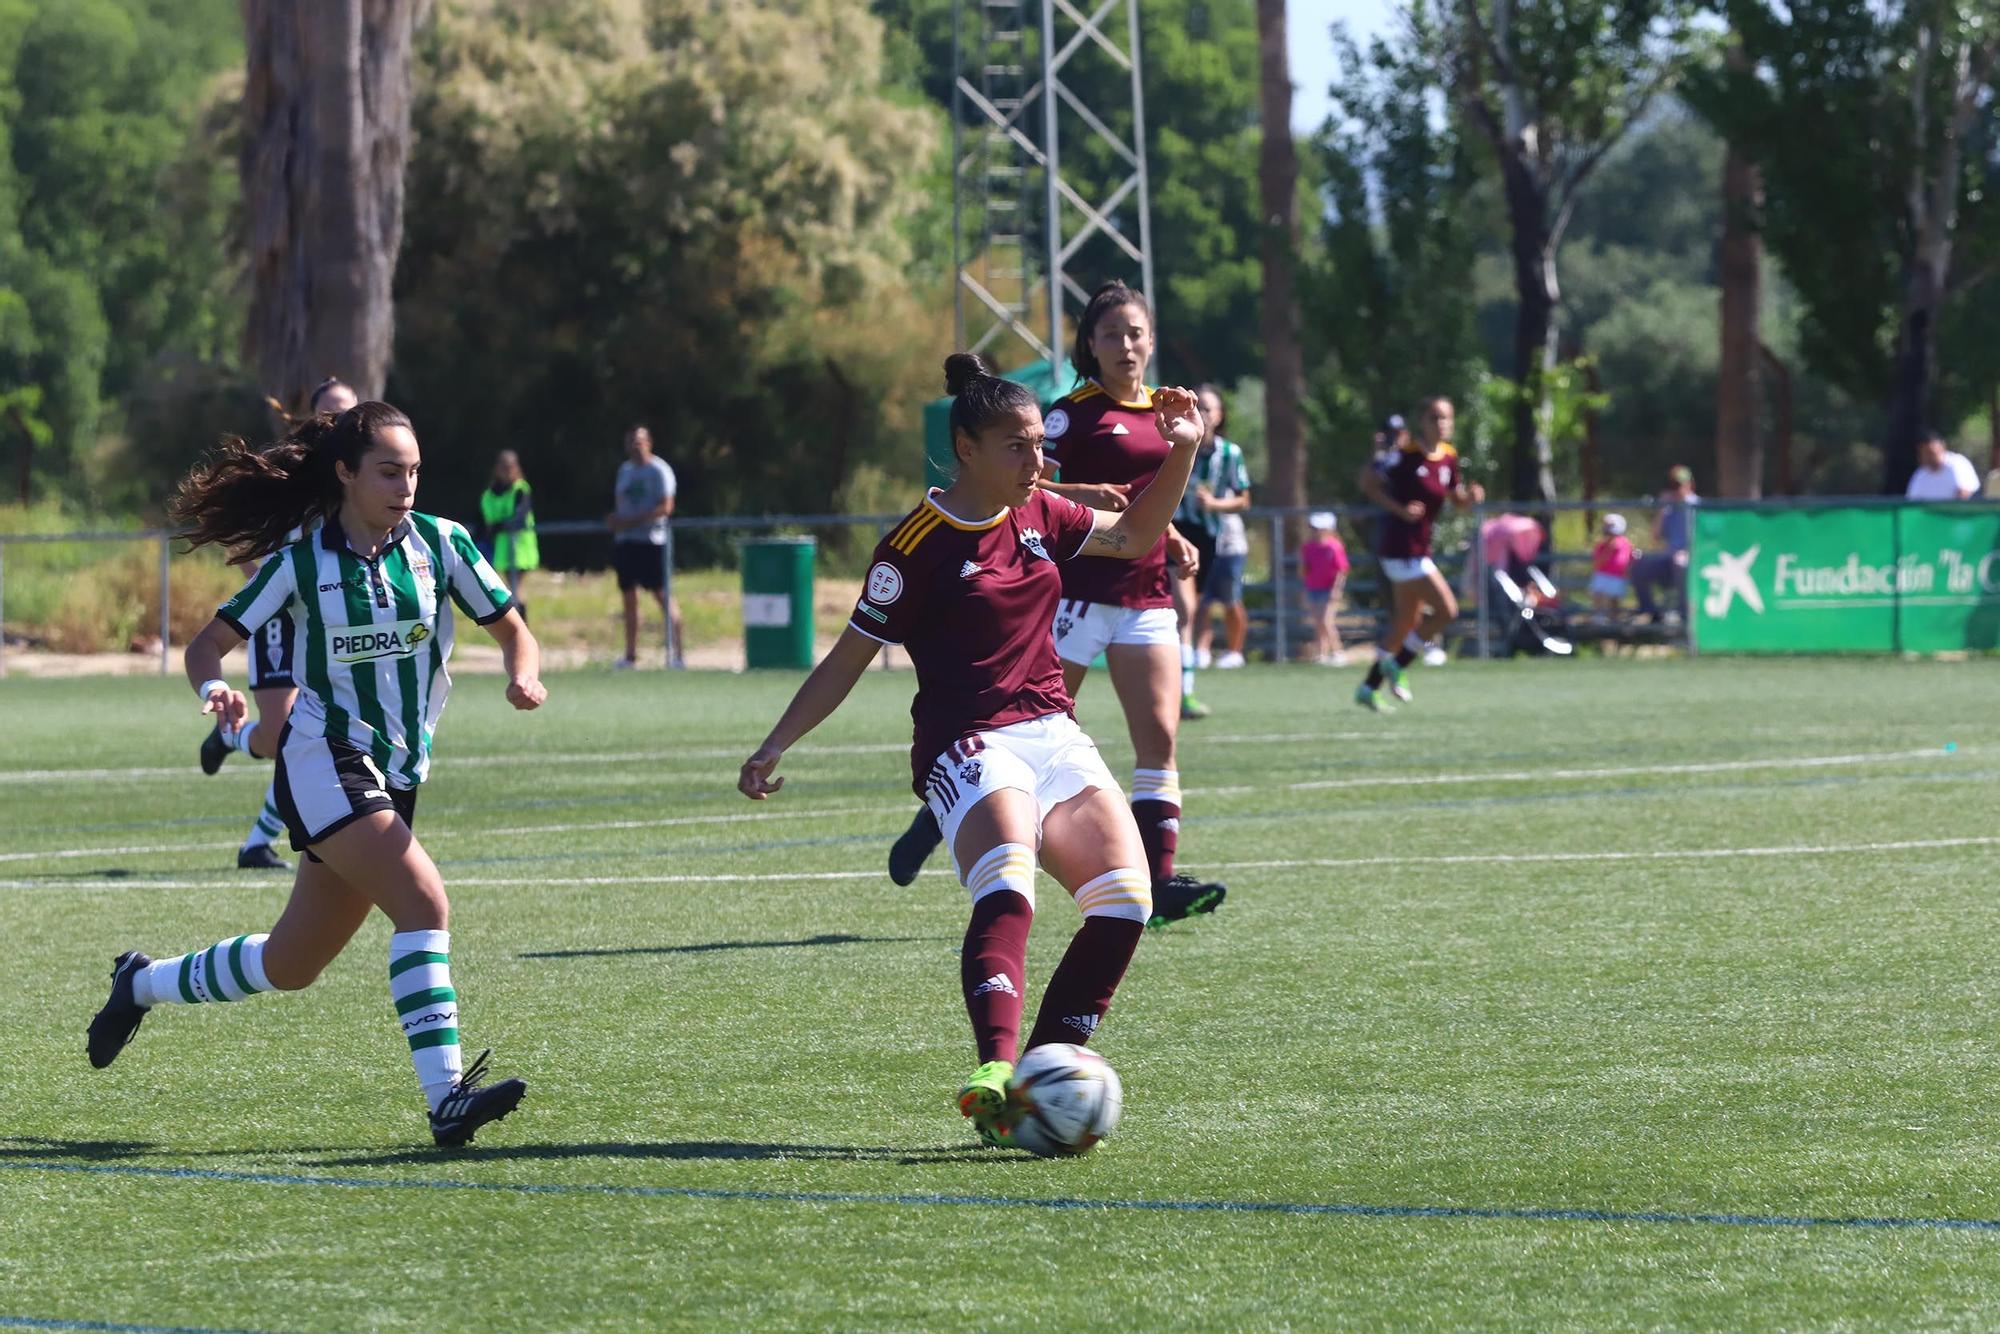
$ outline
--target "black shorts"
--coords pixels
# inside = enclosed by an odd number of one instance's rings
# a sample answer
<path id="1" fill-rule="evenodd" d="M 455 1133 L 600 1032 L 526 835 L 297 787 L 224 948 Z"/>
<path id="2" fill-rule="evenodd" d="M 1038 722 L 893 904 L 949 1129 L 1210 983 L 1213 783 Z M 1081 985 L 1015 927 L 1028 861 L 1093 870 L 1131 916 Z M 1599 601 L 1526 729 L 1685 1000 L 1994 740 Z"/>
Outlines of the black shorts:
<path id="1" fill-rule="evenodd" d="M 290 615 L 281 614 L 273 617 L 255 630 L 246 642 L 246 651 L 249 662 L 249 686 L 252 691 L 276 688 L 297 688 L 294 672 L 295 623 Z"/>
<path id="2" fill-rule="evenodd" d="M 614 543 L 614 567 L 620 592 L 640 587 L 657 593 L 664 588 L 664 546 L 649 542 L 630 541 Z"/>
<path id="3" fill-rule="evenodd" d="M 1174 526 L 1198 551 L 1200 562 L 1195 582 L 1198 597 L 1208 592 L 1210 574 L 1213 569 L 1216 551 L 1216 536 L 1198 524 L 1175 519 Z"/>
<path id="4" fill-rule="evenodd" d="M 288 724 L 280 738 L 274 777 L 275 804 L 290 836 L 290 847 L 315 862 L 320 860 L 309 848 L 365 815 L 382 810 L 394 810 L 407 826 L 413 825 L 417 789 L 391 787 L 369 753 L 341 739 L 301 737 Z"/>

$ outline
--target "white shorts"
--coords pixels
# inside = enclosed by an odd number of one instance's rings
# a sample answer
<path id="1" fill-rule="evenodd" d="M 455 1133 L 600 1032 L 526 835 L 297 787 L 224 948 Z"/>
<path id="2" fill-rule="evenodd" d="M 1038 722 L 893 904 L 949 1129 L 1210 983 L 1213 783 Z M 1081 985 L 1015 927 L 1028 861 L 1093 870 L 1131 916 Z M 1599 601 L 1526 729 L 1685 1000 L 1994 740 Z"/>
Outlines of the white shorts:
<path id="1" fill-rule="evenodd" d="M 1437 572 L 1437 568 L 1430 556 L 1414 558 L 1395 558 L 1379 557 L 1384 576 L 1392 583 L 1405 583 L 1426 579 Z"/>
<path id="2" fill-rule="evenodd" d="M 1069 663 L 1088 665 L 1110 644 L 1169 645 L 1178 649 L 1180 642 L 1178 617 L 1172 607 L 1138 609 L 1115 605 L 1066 600 L 1059 603 L 1053 631 L 1059 656 Z"/>
<path id="3" fill-rule="evenodd" d="M 958 741 L 933 764 L 925 783 L 924 800 L 939 823 L 946 848 L 952 852 L 954 867 L 962 878 L 965 868 L 957 866 L 956 843 L 959 828 L 967 813 L 989 794 L 1002 789 L 1015 789 L 1031 795 L 1036 801 L 1036 845 L 1039 850 L 1041 822 L 1053 806 L 1093 787 L 1123 797 L 1094 743 L 1068 714 L 1054 714 L 976 734 Z"/>

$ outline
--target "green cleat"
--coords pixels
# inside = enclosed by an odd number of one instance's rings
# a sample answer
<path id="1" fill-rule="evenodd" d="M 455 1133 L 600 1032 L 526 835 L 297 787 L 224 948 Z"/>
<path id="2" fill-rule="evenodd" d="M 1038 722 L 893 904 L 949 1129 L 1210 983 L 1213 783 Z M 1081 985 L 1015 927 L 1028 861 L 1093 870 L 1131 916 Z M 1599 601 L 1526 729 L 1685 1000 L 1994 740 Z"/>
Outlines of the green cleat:
<path id="1" fill-rule="evenodd" d="M 1396 700 L 1406 703 L 1413 699 L 1413 693 L 1408 684 L 1408 677 L 1406 669 L 1392 659 L 1388 659 L 1383 662 L 1389 692 Z"/>
<path id="2" fill-rule="evenodd" d="M 1184 720 L 1196 720 L 1208 717 L 1213 710 L 1190 694 L 1182 696 L 1180 704 L 1180 718 Z"/>
<path id="3" fill-rule="evenodd" d="M 1378 713 L 1394 713 L 1395 707 L 1378 698 L 1378 693 L 1364 683 L 1356 688 L 1354 699 L 1357 704 Z"/>
<path id="4" fill-rule="evenodd" d="M 1014 1111 L 1010 1102 L 1008 1085 L 1015 1068 L 1013 1062 L 997 1060 L 984 1063 L 976 1069 L 958 1095 L 958 1106 L 961 1114 L 972 1121 L 982 1143 L 995 1147 L 1010 1145 Z"/>

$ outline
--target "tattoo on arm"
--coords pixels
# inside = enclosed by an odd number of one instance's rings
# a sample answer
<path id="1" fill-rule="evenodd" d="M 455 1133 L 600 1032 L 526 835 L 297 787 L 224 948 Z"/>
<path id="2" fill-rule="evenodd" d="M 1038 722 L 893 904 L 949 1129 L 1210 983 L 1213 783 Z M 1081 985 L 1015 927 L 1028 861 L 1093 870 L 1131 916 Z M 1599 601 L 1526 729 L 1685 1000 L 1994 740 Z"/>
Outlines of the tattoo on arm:
<path id="1" fill-rule="evenodd" d="M 1115 525 L 1095 528 L 1091 535 L 1091 542 L 1109 550 L 1122 551 L 1129 545 L 1129 535 Z"/>

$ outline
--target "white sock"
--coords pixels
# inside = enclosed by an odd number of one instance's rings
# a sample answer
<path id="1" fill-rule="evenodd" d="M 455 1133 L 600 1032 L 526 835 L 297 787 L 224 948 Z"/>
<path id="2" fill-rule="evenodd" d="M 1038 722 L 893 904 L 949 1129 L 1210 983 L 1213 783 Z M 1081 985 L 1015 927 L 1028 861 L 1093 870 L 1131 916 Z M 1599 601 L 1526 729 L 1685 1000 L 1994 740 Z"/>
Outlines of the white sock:
<path id="1" fill-rule="evenodd" d="M 1181 647 L 1182 682 L 1181 691 L 1183 696 L 1192 696 L 1195 676 L 1196 653 L 1192 645 L 1184 643 Z"/>
<path id="2" fill-rule="evenodd" d="M 431 1110 L 435 1111 L 455 1085 L 463 1069 L 458 1030 L 458 1005 L 449 970 L 449 932 L 442 929 L 392 933 L 389 954 L 389 978 L 392 998 L 411 1051 L 413 1065 Z"/>
<path id="3" fill-rule="evenodd" d="M 283 823 L 275 805 L 275 776 L 268 787 L 260 813 L 241 846 L 241 850 L 246 850 L 254 846 L 270 846 L 284 831 Z"/>
<path id="4" fill-rule="evenodd" d="M 224 739 L 235 750 L 252 758 L 256 758 L 251 746 L 251 739 L 258 726 L 257 722 L 248 722 L 233 733 L 225 730 Z"/>
<path id="5" fill-rule="evenodd" d="M 1147 873 L 1131 868 L 1118 868 L 1103 874 L 1082 885 L 1074 895 L 1084 917 L 1110 917 L 1146 923 L 1152 915 L 1152 893 Z"/>
<path id="6" fill-rule="evenodd" d="M 254 934 L 221 941 L 204 951 L 159 960 L 138 971 L 134 978 L 134 1001 L 142 1006 L 236 1001 L 273 989 L 264 971 L 262 957 L 268 934 Z"/>
<path id="7" fill-rule="evenodd" d="M 998 844 L 980 858 L 965 876 L 964 881 L 975 904 L 993 892 L 1012 891 L 1022 896 L 1032 910 L 1035 904 L 1035 859 L 1033 850 L 1026 845 L 1015 843 Z"/>
<path id="8" fill-rule="evenodd" d="M 1406 636 L 1404 643 L 1404 648 L 1415 653 L 1421 653 L 1427 648 L 1427 641 L 1423 640 L 1416 631 L 1412 630 Z"/>

